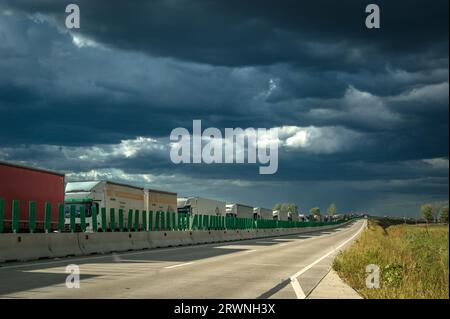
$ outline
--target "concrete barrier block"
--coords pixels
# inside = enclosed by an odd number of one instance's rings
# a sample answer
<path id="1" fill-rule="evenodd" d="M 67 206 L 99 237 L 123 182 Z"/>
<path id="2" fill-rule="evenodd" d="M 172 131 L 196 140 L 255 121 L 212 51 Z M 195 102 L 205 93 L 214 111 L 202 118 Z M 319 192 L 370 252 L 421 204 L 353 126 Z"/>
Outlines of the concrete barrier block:
<path id="1" fill-rule="evenodd" d="M 49 245 L 46 234 L 0 234 L 0 262 L 13 261 L 24 261 L 42 258 L 46 258 L 50 257 Z"/>
<path id="2" fill-rule="evenodd" d="M 239 230 L 238 233 L 239 235 L 239 239 L 242 240 L 250 239 L 251 237 L 250 232 L 247 230 Z"/>
<path id="3" fill-rule="evenodd" d="M 265 234 L 263 230 L 264 229 L 259 229 L 255 230 L 255 238 L 261 239 L 259 238 L 264 238 Z"/>
<path id="4" fill-rule="evenodd" d="M 223 232 L 223 236 L 222 238 L 224 242 L 233 241 L 233 240 L 237 240 L 236 232 L 233 230 L 224 230 Z"/>
<path id="5" fill-rule="evenodd" d="M 143 232 L 132 232 L 131 235 L 132 250 L 138 250 L 149 249 L 151 248 L 149 236 L 149 233 L 145 231 L 141 231 Z"/>
<path id="6" fill-rule="evenodd" d="M 220 241 L 219 235 L 218 235 L 217 231 L 213 230 L 211 230 L 210 233 L 209 239 L 207 243 L 215 243 Z"/>
<path id="7" fill-rule="evenodd" d="M 225 241 L 224 240 L 224 235 L 223 231 L 213 230 L 211 231 L 210 242 L 212 243 L 216 243 Z"/>
<path id="8" fill-rule="evenodd" d="M 81 251 L 85 254 L 92 254 L 97 253 L 102 254 L 114 252 L 120 252 L 132 250 L 134 249 L 132 238 L 133 238 L 133 233 L 125 232 L 101 232 L 97 233 L 78 233 L 79 243 Z M 148 239 L 146 239 L 148 247 Z"/>
<path id="9" fill-rule="evenodd" d="M 257 238 L 257 235 L 256 230 L 250 229 L 252 230 L 247 230 L 247 234 L 248 238 L 246 239 L 253 239 Z"/>
<path id="10" fill-rule="evenodd" d="M 190 237 L 190 233 L 187 231 L 153 231 L 149 233 L 149 240 L 151 248 L 173 247 L 175 246 L 188 245 L 194 243 Z"/>
<path id="11" fill-rule="evenodd" d="M 49 245 L 48 245 L 50 252 L 50 257 L 56 257 L 75 256 L 84 255 L 80 248 L 79 244 L 78 235 L 77 233 L 48 233 L 50 234 L 45 234 L 47 238 Z"/>
<path id="12" fill-rule="evenodd" d="M 262 238 L 266 237 L 266 235 L 263 229 L 257 229 L 259 230 L 255 230 L 255 237 L 258 238 Z"/>
<path id="13" fill-rule="evenodd" d="M 186 231 L 184 232 L 179 232 L 183 234 L 180 236 L 181 244 L 184 245 L 193 245 L 194 243 L 193 234 L 194 236 L 195 231 Z"/>
<path id="14" fill-rule="evenodd" d="M 201 230 L 203 231 L 196 231 L 192 233 L 192 240 L 193 244 L 199 244 L 210 243 L 211 241 L 211 232 L 209 231 L 205 231 Z"/>
<path id="15" fill-rule="evenodd" d="M 225 242 L 233 240 L 233 231 L 222 230 L 218 230 L 220 231 L 217 231 L 217 235 L 218 242 Z"/>
<path id="16" fill-rule="evenodd" d="M 241 230 L 235 230 L 231 236 L 233 240 L 241 240 L 242 238 Z"/>

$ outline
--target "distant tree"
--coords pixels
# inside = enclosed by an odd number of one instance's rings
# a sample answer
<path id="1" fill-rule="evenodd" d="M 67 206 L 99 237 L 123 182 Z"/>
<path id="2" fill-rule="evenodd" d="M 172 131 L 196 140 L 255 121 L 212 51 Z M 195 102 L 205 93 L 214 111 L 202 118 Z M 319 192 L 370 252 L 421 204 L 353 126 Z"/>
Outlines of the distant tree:
<path id="1" fill-rule="evenodd" d="M 294 213 L 298 213 L 298 207 L 296 204 L 290 203 L 277 203 L 273 208 L 273 210 L 278 210 L 284 213 L 290 212 Z"/>
<path id="2" fill-rule="evenodd" d="M 281 210 L 281 208 L 282 204 L 278 203 L 273 206 L 273 210 Z"/>
<path id="3" fill-rule="evenodd" d="M 444 207 L 441 212 L 440 217 L 440 221 L 443 223 L 447 223 L 448 225 L 449 221 L 449 207 L 447 206 L 448 207 Z"/>
<path id="4" fill-rule="evenodd" d="M 283 203 L 281 206 L 281 212 L 286 213 L 287 213 L 289 209 L 289 205 L 291 205 L 287 203 Z"/>
<path id="5" fill-rule="evenodd" d="M 289 204 L 288 208 L 288 212 L 289 210 L 290 212 L 298 214 L 298 210 L 299 210 L 297 205 L 295 204 Z"/>
<path id="6" fill-rule="evenodd" d="M 433 205 L 429 204 L 425 204 L 421 206 L 421 212 L 423 216 L 427 223 L 429 223 L 433 221 L 434 219 L 433 209 Z"/>
<path id="7" fill-rule="evenodd" d="M 327 210 L 327 214 L 330 216 L 334 216 L 336 214 L 337 208 L 335 203 L 334 203 L 330 204 L 330 205 Z"/>
<path id="8" fill-rule="evenodd" d="M 321 215 L 320 208 L 318 207 L 313 207 L 315 208 L 311 208 L 309 212 L 310 212 L 310 215 L 315 216 L 319 216 Z"/>
<path id="9" fill-rule="evenodd" d="M 433 218 L 434 222 L 438 222 L 439 218 L 443 208 L 444 208 L 445 204 L 444 202 L 435 202 L 432 204 L 433 210 Z"/>

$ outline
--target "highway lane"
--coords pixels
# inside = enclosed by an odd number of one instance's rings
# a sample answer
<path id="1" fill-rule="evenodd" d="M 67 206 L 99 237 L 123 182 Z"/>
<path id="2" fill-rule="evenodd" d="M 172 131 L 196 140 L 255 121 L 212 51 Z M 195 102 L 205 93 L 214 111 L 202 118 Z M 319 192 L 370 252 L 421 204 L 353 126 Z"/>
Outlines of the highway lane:
<path id="1" fill-rule="evenodd" d="M 0 265 L 0 298 L 264 298 L 302 298 L 308 295 L 326 274 L 336 253 L 352 242 L 365 226 L 366 221 L 360 220 L 336 229 L 274 238 L 256 239 L 242 241 L 139 251 L 105 255 L 96 255 L 83 257 L 22 263 L 9 263 Z M 80 272 L 80 288 L 66 288 L 66 267 L 72 264 L 79 266 Z"/>

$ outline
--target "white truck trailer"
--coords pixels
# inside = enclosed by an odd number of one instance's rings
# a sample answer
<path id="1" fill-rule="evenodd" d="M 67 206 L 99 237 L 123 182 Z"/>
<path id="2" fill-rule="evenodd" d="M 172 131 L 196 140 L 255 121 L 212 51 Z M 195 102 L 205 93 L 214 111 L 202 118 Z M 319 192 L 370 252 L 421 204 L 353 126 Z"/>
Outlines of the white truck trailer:
<path id="1" fill-rule="evenodd" d="M 177 193 L 164 191 L 160 190 L 150 189 L 145 189 L 146 204 L 146 208 L 147 212 L 152 212 L 152 216 L 151 225 L 156 225 L 156 212 L 165 212 L 167 215 L 167 212 L 172 213 L 177 212 Z M 172 226 L 177 227 L 177 218 L 175 221 L 175 225 Z M 166 225 L 167 225 L 167 220 L 165 221 Z M 150 220 L 150 213 L 149 216 L 149 222 Z M 171 225 L 173 221 L 170 221 Z"/>
<path id="2" fill-rule="evenodd" d="M 106 211 L 106 228 L 110 227 L 111 219 L 110 210 L 114 209 L 114 216 L 116 229 L 119 225 L 119 210 L 123 209 L 123 225 L 127 229 L 128 221 L 128 211 L 133 209 L 133 217 L 135 211 L 139 210 L 140 214 L 139 219 L 139 224 L 142 225 L 142 210 L 152 211 L 155 219 L 155 211 L 175 212 L 176 208 L 177 194 L 163 191 L 147 189 L 139 187 L 108 181 L 87 181 L 85 182 L 70 182 L 66 184 L 65 193 L 65 222 L 66 228 L 69 228 L 71 206 L 75 206 L 76 214 L 75 225 L 80 225 L 80 208 L 84 206 L 86 219 L 86 231 L 93 231 L 92 220 L 92 208 L 94 205 L 97 209 L 97 229 L 104 231 L 101 211 L 103 207 Z M 132 222 L 134 226 L 134 218 Z"/>
<path id="3" fill-rule="evenodd" d="M 204 215 L 225 216 L 226 212 L 226 203 L 220 201 L 198 197 L 181 197 L 183 198 L 178 198 L 177 202 L 177 206 L 178 212 L 183 213 L 187 213 L 191 216 L 200 214 Z"/>
<path id="4" fill-rule="evenodd" d="M 276 220 L 285 221 L 289 220 L 289 217 L 288 212 L 284 212 L 280 210 L 277 210 L 273 211 L 273 219 Z"/>
<path id="5" fill-rule="evenodd" d="M 230 204 L 226 204 L 226 215 L 228 216 L 232 216 L 240 218 L 254 218 L 254 208 L 250 206 L 242 204 L 234 203 Z"/>
<path id="6" fill-rule="evenodd" d="M 273 211 L 272 209 L 257 207 L 255 208 L 254 209 L 254 219 L 273 219 Z"/>
<path id="7" fill-rule="evenodd" d="M 298 219 L 298 215 L 299 214 L 295 213 L 288 211 L 287 214 L 287 220 L 292 221 L 296 221 L 300 220 Z"/>
<path id="8" fill-rule="evenodd" d="M 139 187 L 106 181 L 88 181 L 86 182 L 70 182 L 66 184 L 65 191 L 65 224 L 67 229 L 70 224 L 70 214 L 71 206 L 76 206 L 76 214 L 75 225 L 80 225 L 80 209 L 84 206 L 86 219 L 86 231 L 93 231 L 92 220 L 92 208 L 94 205 L 97 209 L 97 229 L 106 231 L 103 227 L 101 209 L 106 208 L 106 224 L 108 228 L 110 224 L 110 209 L 115 209 L 115 222 L 118 226 L 119 214 L 119 209 L 123 210 L 124 226 L 128 223 L 128 209 L 143 211 L 145 207 L 144 189 Z"/>

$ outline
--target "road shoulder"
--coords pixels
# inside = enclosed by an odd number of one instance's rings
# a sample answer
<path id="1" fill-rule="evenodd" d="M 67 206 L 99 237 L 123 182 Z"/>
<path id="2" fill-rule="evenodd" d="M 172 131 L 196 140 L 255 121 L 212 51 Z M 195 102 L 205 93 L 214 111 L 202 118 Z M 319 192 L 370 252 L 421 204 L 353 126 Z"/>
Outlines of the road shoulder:
<path id="1" fill-rule="evenodd" d="M 342 280 L 334 270 L 330 269 L 328 273 L 306 298 L 309 299 L 362 299 L 362 297 L 353 289 L 345 283 Z"/>

